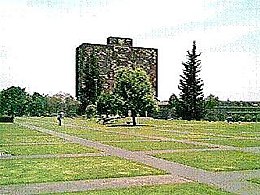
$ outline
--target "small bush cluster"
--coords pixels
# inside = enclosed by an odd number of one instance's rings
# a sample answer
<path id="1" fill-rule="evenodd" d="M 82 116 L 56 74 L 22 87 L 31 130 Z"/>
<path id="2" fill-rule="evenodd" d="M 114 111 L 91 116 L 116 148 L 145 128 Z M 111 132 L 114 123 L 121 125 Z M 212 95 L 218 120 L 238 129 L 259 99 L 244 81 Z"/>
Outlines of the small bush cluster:
<path id="1" fill-rule="evenodd" d="M 13 123 L 14 121 L 14 117 L 12 116 L 0 116 L 0 122 L 7 122 L 10 123 L 8 122 Z"/>

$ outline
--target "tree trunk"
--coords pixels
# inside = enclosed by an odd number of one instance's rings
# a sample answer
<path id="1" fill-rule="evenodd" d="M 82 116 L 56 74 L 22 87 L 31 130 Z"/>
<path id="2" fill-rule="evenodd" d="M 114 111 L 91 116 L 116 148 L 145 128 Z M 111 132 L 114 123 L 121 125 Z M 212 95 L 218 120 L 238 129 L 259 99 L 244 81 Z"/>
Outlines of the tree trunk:
<path id="1" fill-rule="evenodd" d="M 136 114 L 134 110 L 131 111 L 132 117 L 133 126 L 136 126 Z"/>

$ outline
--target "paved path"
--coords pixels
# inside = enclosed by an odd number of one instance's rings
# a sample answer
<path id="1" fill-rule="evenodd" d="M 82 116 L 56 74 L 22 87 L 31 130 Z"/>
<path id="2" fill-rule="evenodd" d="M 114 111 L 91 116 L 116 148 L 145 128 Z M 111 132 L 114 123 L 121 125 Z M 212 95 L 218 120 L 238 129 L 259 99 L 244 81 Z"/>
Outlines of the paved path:
<path id="1" fill-rule="evenodd" d="M 256 153 L 260 153 L 260 147 L 245 147 L 247 148 L 243 148 L 240 150 L 247 152 Z"/>
<path id="2" fill-rule="evenodd" d="M 243 174 L 233 179 L 233 175 L 228 173 L 222 174 L 207 171 L 168 161 L 150 156 L 144 153 L 138 153 L 129 151 L 111 146 L 107 145 L 94 141 L 92 141 L 81 138 L 63 133 L 58 132 L 43 128 L 21 123 L 25 127 L 45 133 L 59 137 L 71 142 L 80 144 L 85 146 L 92 147 L 96 148 L 108 154 L 124 158 L 130 160 L 145 164 L 165 171 L 169 173 L 176 178 L 181 180 L 186 179 L 208 184 L 212 184 L 225 190 L 231 192 L 239 194 L 259 194 L 260 189 L 259 185 L 250 184 L 249 182 L 245 182 L 244 179 Z M 260 177 L 259 171 L 254 174 L 248 173 L 246 179 L 250 178 Z M 223 147 L 226 149 L 231 149 L 233 148 L 227 147 Z M 49 185 L 47 182 L 45 186 Z M 237 173 L 238 175 L 241 173 Z"/>
<path id="3" fill-rule="evenodd" d="M 142 186 L 147 185 L 164 184 L 185 183 L 191 181 L 184 179 L 180 179 L 179 177 L 175 177 L 171 175 L 165 175 L 161 176 L 140 176 L 136 177 L 118 178 L 100 179 L 83 181 L 85 180 L 75 181 L 62 182 L 42 183 L 36 184 L 18 185 L 6 186 L 0 187 L 0 194 L 10 194 L 17 195 L 32 194 L 47 193 L 70 192 L 84 191 L 89 190 L 102 189 L 106 189 L 118 187 L 125 187 Z"/>
<path id="4" fill-rule="evenodd" d="M 99 156 L 108 156 L 110 155 L 102 152 L 100 153 L 93 153 L 77 154 L 52 154 L 36 155 L 20 155 L 16 156 L 8 155 L 9 154 L 0 156 L 0 160 L 3 159 L 26 159 L 43 158 L 64 158 L 68 157 L 66 158 L 77 157 L 82 157 Z"/>

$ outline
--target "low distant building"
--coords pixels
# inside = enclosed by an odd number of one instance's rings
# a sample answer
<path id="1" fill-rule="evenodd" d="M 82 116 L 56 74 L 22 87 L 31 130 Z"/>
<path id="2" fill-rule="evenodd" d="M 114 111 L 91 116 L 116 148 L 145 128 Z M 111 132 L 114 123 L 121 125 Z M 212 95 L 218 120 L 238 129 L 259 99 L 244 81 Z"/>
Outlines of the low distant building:
<path id="1" fill-rule="evenodd" d="M 103 81 L 103 90 L 109 90 L 113 89 L 114 85 L 115 71 L 120 67 L 142 67 L 146 71 L 149 76 L 156 97 L 158 94 L 158 50 L 153 48 L 133 47 L 133 40 L 129 38 L 111 37 L 107 37 L 107 45 L 100 44 L 82 43 L 76 50 L 76 97 L 78 97 L 83 84 L 82 81 L 82 70 L 87 68 L 83 67 L 89 64 L 84 62 L 92 53 L 97 58 L 97 62 L 100 69 L 100 76 Z"/>

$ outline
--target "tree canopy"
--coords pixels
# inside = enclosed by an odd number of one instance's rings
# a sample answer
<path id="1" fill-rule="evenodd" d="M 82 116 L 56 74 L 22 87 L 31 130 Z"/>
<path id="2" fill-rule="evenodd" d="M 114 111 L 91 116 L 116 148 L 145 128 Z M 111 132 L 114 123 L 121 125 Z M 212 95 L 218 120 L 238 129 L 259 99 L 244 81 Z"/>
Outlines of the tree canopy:
<path id="1" fill-rule="evenodd" d="M 44 95 L 35 92 L 31 95 L 25 91 L 25 88 L 13 86 L 0 91 L 0 115 L 17 116 L 50 116 L 57 113 L 61 111 L 65 112 L 65 116 L 74 116 L 77 114 L 79 103 L 74 97 L 67 93 L 59 93 L 52 96 Z"/>
<path id="2" fill-rule="evenodd" d="M 103 115 L 102 114 L 106 115 L 107 118 L 109 114 L 115 115 L 119 114 L 120 110 L 120 106 L 122 102 L 121 103 L 121 98 L 117 95 L 111 92 L 102 92 L 100 96 L 98 97 L 97 104 L 97 111 L 99 115 Z"/>
<path id="3" fill-rule="evenodd" d="M 2 115 L 17 116 L 21 116 L 25 114 L 26 107 L 28 104 L 28 96 L 24 88 L 12 86 L 12 87 L 9 88 L 1 91 L 0 96 L 0 112 Z"/>
<path id="4" fill-rule="evenodd" d="M 115 82 L 115 86 L 114 93 L 118 95 L 119 99 L 120 97 L 122 101 L 121 111 L 125 113 L 130 109 L 133 120 L 133 125 L 136 125 L 136 122 L 135 117 L 139 114 L 144 114 L 147 110 L 147 112 L 152 111 L 155 107 L 156 104 L 154 98 L 154 93 L 152 90 L 152 86 L 149 80 L 148 76 L 144 70 L 140 68 L 126 68 L 126 67 L 118 70 L 116 74 Z"/>

